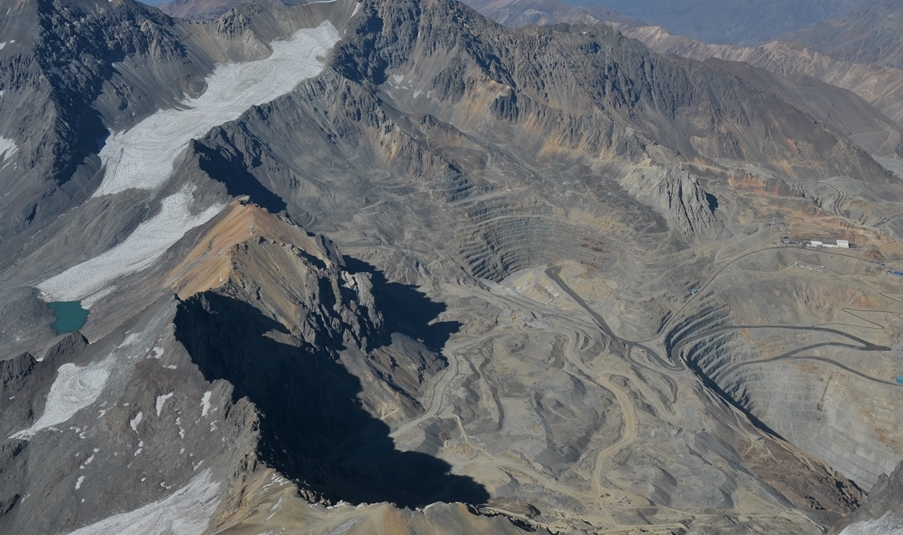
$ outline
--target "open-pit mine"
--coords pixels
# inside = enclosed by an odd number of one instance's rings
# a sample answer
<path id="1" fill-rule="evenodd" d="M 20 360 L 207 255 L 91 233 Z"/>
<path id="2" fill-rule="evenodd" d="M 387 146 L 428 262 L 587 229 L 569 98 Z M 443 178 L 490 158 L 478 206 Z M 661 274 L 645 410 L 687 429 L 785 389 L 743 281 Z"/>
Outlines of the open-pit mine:
<path id="1" fill-rule="evenodd" d="M 0 220 L 0 533 L 81 535 L 472 534 L 903 534 L 903 174 L 903 143 L 893 77 L 860 78 L 897 68 L 821 58 L 832 70 L 805 71 L 797 48 L 776 68 L 779 44 L 750 48 L 696 42 L 603 10 L 524 1 L 474 5 L 497 19 L 551 23 L 508 28 L 453 0 L 339 0 L 298 5 L 178 0 L 159 9 L 129 0 L 0 0 Z"/>

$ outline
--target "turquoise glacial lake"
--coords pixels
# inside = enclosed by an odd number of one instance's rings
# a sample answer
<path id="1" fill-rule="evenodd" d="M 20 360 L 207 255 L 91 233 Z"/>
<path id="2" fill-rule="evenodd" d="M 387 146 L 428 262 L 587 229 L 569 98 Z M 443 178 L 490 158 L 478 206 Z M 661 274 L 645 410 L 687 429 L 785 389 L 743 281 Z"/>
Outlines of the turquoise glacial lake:
<path id="1" fill-rule="evenodd" d="M 83 308 L 80 301 L 67 301 L 63 302 L 51 302 L 47 304 L 55 313 L 57 320 L 51 325 L 57 334 L 66 334 L 78 330 L 84 326 L 89 315 L 89 311 Z"/>

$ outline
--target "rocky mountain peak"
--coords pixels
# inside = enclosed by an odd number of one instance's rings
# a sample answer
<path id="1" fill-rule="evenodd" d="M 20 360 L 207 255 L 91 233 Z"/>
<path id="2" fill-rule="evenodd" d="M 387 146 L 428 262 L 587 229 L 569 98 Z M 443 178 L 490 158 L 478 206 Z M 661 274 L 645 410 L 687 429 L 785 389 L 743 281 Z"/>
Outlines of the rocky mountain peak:
<path id="1" fill-rule="evenodd" d="M 367 273 L 349 273 L 335 244 L 323 236 L 310 235 L 290 221 L 252 204 L 244 198 L 232 203 L 213 226 L 197 240 L 197 244 L 167 276 L 170 285 L 182 301 L 211 290 L 250 303 L 281 323 L 295 336 L 314 347 L 344 344 L 367 350 L 381 337 L 382 319 L 371 292 L 372 284 Z"/>

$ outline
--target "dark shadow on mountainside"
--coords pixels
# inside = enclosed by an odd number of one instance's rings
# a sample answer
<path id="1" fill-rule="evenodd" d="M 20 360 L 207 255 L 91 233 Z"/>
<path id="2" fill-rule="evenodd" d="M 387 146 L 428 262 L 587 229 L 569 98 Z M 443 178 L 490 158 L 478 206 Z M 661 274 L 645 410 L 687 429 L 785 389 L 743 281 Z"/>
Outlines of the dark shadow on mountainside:
<path id="1" fill-rule="evenodd" d="M 286 203 L 277 195 L 268 189 L 252 174 L 247 169 L 247 165 L 240 154 L 232 152 L 225 148 L 219 150 L 211 148 L 197 141 L 192 141 L 192 149 L 199 154 L 199 167 L 212 178 L 224 184 L 229 195 L 234 196 L 247 195 L 251 201 L 274 214 L 286 209 Z"/>
<path id="2" fill-rule="evenodd" d="M 192 297 L 179 304 L 175 319 L 176 335 L 208 381 L 223 379 L 234 385 L 233 400 L 248 397 L 260 411 L 258 454 L 263 461 L 299 484 L 331 500 L 355 503 L 391 502 L 403 507 L 420 507 L 438 501 L 482 504 L 489 498 L 487 491 L 470 478 L 450 474 L 450 464 L 422 453 L 397 451 L 386 424 L 367 413 L 360 405 L 357 396 L 362 389 L 361 383 L 334 358 L 336 347 L 312 347 L 291 336 L 283 326 L 247 303 L 213 292 L 207 292 Z"/>
<path id="3" fill-rule="evenodd" d="M 345 255 L 343 259 L 347 270 L 352 273 L 369 273 L 373 286 L 373 293 L 378 309 L 382 314 L 385 321 L 386 338 L 383 343 L 388 344 L 391 332 L 398 332 L 418 340 L 431 349 L 440 351 L 452 335 L 460 330 L 462 323 L 455 321 L 431 322 L 447 309 L 444 303 L 432 301 L 414 286 L 395 282 L 389 282 L 383 273 L 367 262 Z"/>

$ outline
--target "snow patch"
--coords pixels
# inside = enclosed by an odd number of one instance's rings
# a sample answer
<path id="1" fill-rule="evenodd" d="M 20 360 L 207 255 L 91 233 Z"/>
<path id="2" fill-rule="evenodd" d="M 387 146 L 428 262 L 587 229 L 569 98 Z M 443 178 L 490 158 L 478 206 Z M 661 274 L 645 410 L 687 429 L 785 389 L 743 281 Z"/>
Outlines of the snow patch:
<path id="1" fill-rule="evenodd" d="M 110 375 L 110 369 L 113 363 L 112 359 L 106 359 L 102 362 L 82 367 L 78 367 L 70 363 L 62 365 L 58 370 L 56 379 L 52 385 L 46 401 L 44 412 L 41 416 L 30 428 L 18 432 L 9 438 L 16 438 L 27 439 L 39 431 L 67 421 L 78 412 L 94 403 L 101 393 Z"/>
<path id="2" fill-rule="evenodd" d="M 75 490 L 79 490 L 83 482 L 84 482 L 85 476 L 79 476 L 76 482 L 75 489 Z"/>
<path id="3" fill-rule="evenodd" d="M 154 347 L 152 351 L 152 354 L 148 357 L 150 358 L 157 359 L 161 359 L 164 353 L 164 349 L 159 347 Z"/>
<path id="4" fill-rule="evenodd" d="M 169 399 L 175 394 L 171 392 L 167 394 L 156 397 L 156 413 L 158 417 L 160 416 L 165 403 Z"/>
<path id="5" fill-rule="evenodd" d="M 361 2 L 357 2 L 351 16 L 354 17 L 359 11 L 361 6 Z"/>
<path id="6" fill-rule="evenodd" d="M 0 42 L 0 50 L 1 50 L 6 46 L 6 42 Z"/>
<path id="7" fill-rule="evenodd" d="M 131 346 L 139 342 L 141 337 L 140 333 L 131 333 L 117 346 L 117 350 L 122 348 Z M 128 406 L 128 402 L 124 405 Z"/>
<path id="8" fill-rule="evenodd" d="M 207 391 L 203 396 L 202 401 L 202 417 L 207 417 L 209 409 L 210 409 L 211 405 L 210 401 L 212 393 L 211 391 Z"/>
<path id="9" fill-rule="evenodd" d="M 70 533 L 69 535 L 117 535 L 125 533 L 148 535 L 200 535 L 208 528 L 210 517 L 214 514 L 219 502 L 218 498 L 220 483 L 213 480 L 209 469 L 200 473 L 185 486 L 166 498 L 149 504 L 130 512 L 115 515 Z"/>
<path id="10" fill-rule="evenodd" d="M 14 140 L 2 137 L 0 137 L 0 162 L 4 161 L 10 157 L 17 151 L 17 147 Z"/>
<path id="11" fill-rule="evenodd" d="M 207 222 L 225 208 L 224 204 L 213 205 L 198 215 L 192 215 L 189 209 L 192 201 L 193 188 L 186 186 L 176 193 L 164 199 L 159 213 L 149 220 L 142 222 L 134 232 L 120 244 L 100 255 L 75 266 L 39 284 L 43 299 L 53 301 L 71 301 L 80 300 L 103 291 L 105 286 L 118 277 L 135 273 L 147 268 L 188 231 Z M 82 306 L 90 305 L 87 299 Z"/>
<path id="12" fill-rule="evenodd" d="M 102 184 L 94 193 L 94 197 L 116 193 L 130 188 L 153 189 L 163 184 L 169 179 L 175 159 L 188 145 L 191 139 L 201 137 L 213 127 L 236 119 L 252 106 L 263 104 L 291 91 L 299 82 L 319 74 L 325 65 L 316 58 L 325 55 L 340 38 L 335 28 L 328 20 L 318 27 L 298 30 L 290 39 L 271 43 L 272 53 L 268 58 L 259 61 L 218 65 L 207 81 L 207 89 L 203 95 L 183 101 L 179 109 L 160 110 L 128 130 L 112 134 L 99 154 L 106 169 Z"/>
<path id="13" fill-rule="evenodd" d="M 839 535 L 903 535 L 903 518 L 892 512 L 888 512 L 879 519 L 857 522 L 846 527 Z"/>
<path id="14" fill-rule="evenodd" d="M 138 433 L 138 426 L 141 422 L 143 418 L 143 412 L 139 411 L 136 416 L 132 419 L 130 421 L 130 426 L 134 432 Z"/>

